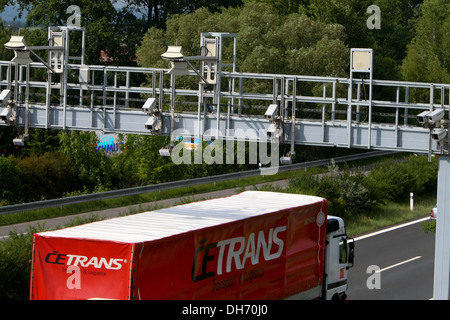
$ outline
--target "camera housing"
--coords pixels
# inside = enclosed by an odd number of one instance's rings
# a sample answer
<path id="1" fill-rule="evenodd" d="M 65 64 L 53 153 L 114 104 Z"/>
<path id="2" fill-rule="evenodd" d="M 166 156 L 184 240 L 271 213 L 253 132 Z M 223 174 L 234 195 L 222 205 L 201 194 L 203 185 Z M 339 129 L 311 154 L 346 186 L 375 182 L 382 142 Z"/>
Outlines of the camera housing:
<path id="1" fill-rule="evenodd" d="M 7 106 L 8 103 L 11 95 L 11 90 L 7 89 L 5 89 L 1 91 L 0 96 L 0 103 L 6 106 Z"/>
<path id="2" fill-rule="evenodd" d="M 425 127 L 428 127 L 433 126 L 437 123 L 443 118 L 445 113 L 443 109 L 436 109 L 438 110 L 430 111 L 424 111 L 417 115 L 417 119 L 419 123 Z"/>
<path id="3" fill-rule="evenodd" d="M 448 131 L 446 129 L 442 128 L 437 128 L 439 129 L 434 129 L 431 134 L 433 139 L 439 141 L 441 141 L 447 137 L 447 135 Z"/>
<path id="4" fill-rule="evenodd" d="M 280 163 L 284 165 L 288 165 L 292 164 L 292 160 L 290 156 L 285 156 L 280 158 Z"/>
<path id="5" fill-rule="evenodd" d="M 265 113 L 265 116 L 266 120 L 272 121 L 276 119 L 278 111 L 278 105 L 276 104 L 270 104 L 268 108 Z"/>
<path id="6" fill-rule="evenodd" d="M 152 114 L 156 105 L 156 99 L 154 98 L 148 98 L 142 108 L 143 111 L 148 114 Z"/>
<path id="7" fill-rule="evenodd" d="M 433 111 L 428 114 L 428 120 L 429 124 L 435 124 L 441 120 L 444 116 L 445 113 L 443 109 L 438 109 Z"/>
<path id="8" fill-rule="evenodd" d="M 145 128 L 149 130 L 153 133 L 157 133 L 161 130 L 162 122 L 160 118 L 156 116 L 150 116 L 145 125 Z"/>
<path id="9" fill-rule="evenodd" d="M 8 107 L 5 107 L 0 113 L 0 121 L 3 121 L 5 123 L 9 123 L 11 122 L 12 114 L 12 109 Z"/>
<path id="10" fill-rule="evenodd" d="M 270 138 L 274 138 L 278 137 L 282 134 L 282 130 L 277 123 L 271 123 L 268 129 L 267 130 L 267 137 Z"/>

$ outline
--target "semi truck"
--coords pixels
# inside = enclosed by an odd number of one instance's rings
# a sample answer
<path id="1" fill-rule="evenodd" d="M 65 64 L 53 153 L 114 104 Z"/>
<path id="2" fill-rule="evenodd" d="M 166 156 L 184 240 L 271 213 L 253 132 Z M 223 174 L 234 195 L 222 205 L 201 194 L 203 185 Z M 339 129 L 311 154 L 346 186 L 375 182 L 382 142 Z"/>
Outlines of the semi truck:
<path id="1" fill-rule="evenodd" d="M 346 299 L 348 269 L 353 266 L 354 254 L 354 241 L 347 236 L 343 219 L 327 215 L 328 203 L 326 199 L 314 196 L 264 191 L 246 191 L 232 196 L 201 201 L 49 231 L 33 234 L 30 285 L 30 300 L 70 299 L 191 300 L 197 299 L 238 300 L 299 299 Z"/>

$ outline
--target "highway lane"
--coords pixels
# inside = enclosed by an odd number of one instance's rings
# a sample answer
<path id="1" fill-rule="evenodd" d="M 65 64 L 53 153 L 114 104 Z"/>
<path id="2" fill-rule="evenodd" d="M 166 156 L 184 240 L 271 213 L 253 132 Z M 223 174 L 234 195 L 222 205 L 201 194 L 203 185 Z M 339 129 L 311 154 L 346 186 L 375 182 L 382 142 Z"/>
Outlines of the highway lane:
<path id="1" fill-rule="evenodd" d="M 410 224 L 387 230 L 381 233 L 370 235 L 366 237 L 355 238 L 355 264 L 349 273 L 349 288 L 347 292 L 349 300 L 427 300 L 433 298 L 434 252 L 435 234 L 425 234 L 421 229 L 421 219 L 415 222 Z"/>

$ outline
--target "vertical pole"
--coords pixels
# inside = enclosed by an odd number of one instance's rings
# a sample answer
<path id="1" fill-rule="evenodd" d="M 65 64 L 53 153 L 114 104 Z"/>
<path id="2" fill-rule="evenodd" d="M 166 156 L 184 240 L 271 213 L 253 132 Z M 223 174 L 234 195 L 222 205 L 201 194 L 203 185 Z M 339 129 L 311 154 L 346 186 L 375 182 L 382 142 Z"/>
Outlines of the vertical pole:
<path id="1" fill-rule="evenodd" d="M 438 216 L 436 220 L 435 262 L 434 269 L 434 277 L 433 298 L 436 300 L 450 300 L 449 290 L 450 292 L 450 233 L 447 231 L 450 230 L 450 197 L 447 196 L 450 192 L 450 156 L 446 155 L 440 155 L 439 158 L 438 183 L 437 201 L 438 209 Z"/>
<path id="2" fill-rule="evenodd" d="M 27 142 L 28 141 L 29 133 L 28 134 L 29 128 L 29 92 L 30 72 L 30 65 L 28 62 L 26 65 L 26 84 L 25 103 L 25 125 L 24 140 L 25 138 Z"/>
<path id="3" fill-rule="evenodd" d="M 49 129 L 50 125 L 50 114 L 51 96 L 51 78 L 52 80 L 51 72 L 49 71 L 47 71 L 47 75 L 46 92 L 46 124 L 45 128 L 48 129 Z"/>
<path id="4" fill-rule="evenodd" d="M 201 138 L 202 134 L 201 129 L 202 126 L 201 125 L 202 122 L 201 117 L 202 113 L 203 97 L 203 85 L 201 81 L 199 81 L 199 92 L 198 103 L 197 126 L 198 124 L 197 133 L 197 138 Z M 204 121 L 206 121 L 206 114 L 205 117 Z"/>
<path id="5" fill-rule="evenodd" d="M 404 113 L 404 125 L 407 126 L 408 124 L 408 108 L 405 108 Z M 405 89 L 405 103 L 408 104 L 409 102 L 409 89 L 408 85 Z"/>
<path id="6" fill-rule="evenodd" d="M 431 162 L 432 160 L 432 129 L 430 128 L 429 140 L 428 147 L 428 161 Z M 433 111 L 434 109 L 434 85 L 432 84 L 430 84 L 430 111 Z"/>
<path id="7" fill-rule="evenodd" d="M 164 96 L 163 79 L 164 81 L 164 73 L 161 71 L 159 74 L 159 103 L 158 101 L 159 111 L 162 112 L 163 112 Z"/>
<path id="8" fill-rule="evenodd" d="M 396 110 L 395 123 L 395 139 L 396 143 L 395 146 L 398 147 L 399 145 L 399 109 L 397 106 Z M 396 96 L 396 104 L 399 104 L 400 100 L 400 87 L 397 87 Z"/>
<path id="9" fill-rule="evenodd" d="M 130 87 L 130 73 L 128 70 L 126 73 L 126 88 L 129 89 Z M 128 108 L 129 106 L 129 93 L 128 89 L 125 93 L 125 107 Z M 161 105 L 160 106 L 162 109 Z"/>
<path id="10" fill-rule="evenodd" d="M 105 66 L 103 69 L 103 131 L 105 131 L 107 127 L 107 106 L 106 108 L 107 102 L 107 96 L 106 92 L 107 82 L 107 71 Z"/>
<path id="11" fill-rule="evenodd" d="M 221 87 L 222 65 L 222 37 L 215 37 L 216 45 L 216 55 L 218 55 L 218 59 L 216 69 L 217 67 L 217 74 L 216 83 L 214 87 L 215 89 L 215 95 L 216 99 L 215 103 L 217 107 L 216 112 L 217 110 L 216 118 L 217 116 L 217 126 L 216 139 L 220 139 L 220 112 L 221 104 L 220 106 L 221 100 Z"/>
<path id="12" fill-rule="evenodd" d="M 325 142 L 325 134 L 326 112 L 326 103 L 323 103 L 322 106 L 322 142 Z M 323 85 L 323 98 L 325 101 L 326 97 L 326 82 L 324 82 Z"/>
<path id="13" fill-rule="evenodd" d="M 62 82 L 63 110 L 63 130 L 66 130 L 67 112 L 67 87 L 68 75 L 69 53 L 69 33 L 67 29 L 63 33 L 65 36 L 64 55 L 63 59 L 65 60 L 60 62 L 64 64 L 63 67 L 63 76 Z"/>
<path id="14" fill-rule="evenodd" d="M 369 74 L 370 78 L 369 91 L 369 97 L 368 122 L 368 149 L 372 148 L 371 147 L 371 139 L 372 119 L 372 104 L 373 96 L 372 98 L 373 92 L 373 51 L 374 50 L 370 49 L 370 70 Z"/>
<path id="15" fill-rule="evenodd" d="M 117 91 L 114 91 L 113 104 L 113 124 L 112 124 L 114 129 L 116 129 L 116 121 L 117 103 Z M 118 89 L 117 76 L 117 70 L 114 74 L 114 88 Z"/>
<path id="16" fill-rule="evenodd" d="M 91 90 L 90 106 L 91 118 L 91 127 L 94 127 L 94 90 Z M 95 70 L 92 70 L 91 78 L 92 80 L 92 86 L 94 86 L 95 82 Z"/>
<path id="17" fill-rule="evenodd" d="M 171 89 L 170 100 L 170 138 L 172 142 L 174 138 L 172 135 L 173 135 L 174 127 L 175 122 L 174 121 L 175 98 L 175 75 L 171 73 L 170 78 Z"/>
<path id="18" fill-rule="evenodd" d="M 357 104 L 356 107 L 356 122 L 359 126 L 360 122 L 360 104 Z M 357 100 L 358 102 L 361 101 L 361 85 L 359 82 L 357 85 Z"/>
<path id="19" fill-rule="evenodd" d="M 353 86 L 353 50 L 352 48 L 350 55 L 350 73 L 349 82 L 348 93 L 347 120 L 347 142 L 348 146 L 346 147 L 350 148 L 351 146 L 351 131 L 352 111 L 352 106 Z"/>
<path id="20" fill-rule="evenodd" d="M 241 77 L 239 77 L 239 101 L 238 116 L 241 116 L 242 114 L 243 101 L 242 97 L 243 89 L 243 78 Z"/>
<path id="21" fill-rule="evenodd" d="M 352 137 L 351 133 L 352 127 L 351 129 L 352 115 L 352 105 L 353 85 L 353 72 L 350 72 L 349 86 L 348 89 L 348 98 L 347 117 L 347 147 L 351 149 L 351 141 Z"/>
<path id="22" fill-rule="evenodd" d="M 292 107 L 291 116 L 292 120 L 291 125 L 291 139 L 290 156 L 293 157 L 295 153 L 295 124 L 296 114 L 297 92 L 296 88 L 297 84 L 297 79 L 295 76 L 293 79 L 293 86 L 292 103 Z"/>
<path id="23" fill-rule="evenodd" d="M 331 119 L 334 123 L 335 119 L 336 103 L 336 85 L 337 85 L 336 82 L 338 80 L 334 80 L 336 81 L 333 81 L 333 86 L 332 101 L 333 99 L 332 108 L 332 112 Z"/>

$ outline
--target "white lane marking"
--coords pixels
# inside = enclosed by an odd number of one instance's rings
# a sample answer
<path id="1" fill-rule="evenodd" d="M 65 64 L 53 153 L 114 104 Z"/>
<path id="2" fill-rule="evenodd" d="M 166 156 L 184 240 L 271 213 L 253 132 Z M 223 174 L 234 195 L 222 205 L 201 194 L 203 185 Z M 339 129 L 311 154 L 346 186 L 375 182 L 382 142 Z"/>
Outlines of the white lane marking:
<path id="1" fill-rule="evenodd" d="M 423 218 L 416 220 L 403 224 L 389 228 L 385 229 L 375 232 L 365 235 L 355 238 L 354 241 L 356 241 L 360 240 L 374 236 L 391 231 L 404 227 L 417 223 L 425 221 L 431 219 L 428 217 L 424 217 L 426 218 Z"/>
<path id="2" fill-rule="evenodd" d="M 381 273 L 382 272 L 393 268 L 407 263 L 418 259 L 422 258 L 422 256 L 416 256 L 416 257 L 403 261 L 393 265 L 387 267 L 376 271 L 377 272 Z"/>

